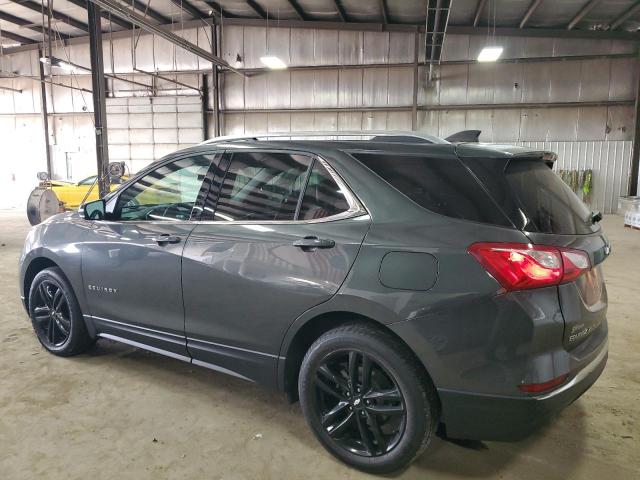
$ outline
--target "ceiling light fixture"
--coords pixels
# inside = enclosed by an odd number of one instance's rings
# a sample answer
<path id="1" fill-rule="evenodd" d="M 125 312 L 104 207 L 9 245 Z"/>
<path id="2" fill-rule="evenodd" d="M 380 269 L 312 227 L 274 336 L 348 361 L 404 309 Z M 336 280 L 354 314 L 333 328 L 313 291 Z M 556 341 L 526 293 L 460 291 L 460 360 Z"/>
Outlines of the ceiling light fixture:
<path id="1" fill-rule="evenodd" d="M 485 46 L 480 52 L 477 58 L 478 62 L 494 62 L 498 60 L 503 52 L 503 47 L 499 46 Z"/>
<path id="2" fill-rule="evenodd" d="M 287 67 L 286 63 L 276 56 L 261 56 L 260 59 L 263 65 L 270 69 L 278 70 L 281 69 L 286 69 Z"/>
<path id="3" fill-rule="evenodd" d="M 89 70 L 79 66 L 65 61 L 56 57 L 41 57 L 40 62 L 46 65 L 50 65 L 52 67 L 56 67 L 61 69 L 69 73 L 74 73 L 80 71 L 78 70 L 83 70 L 87 71 Z"/>

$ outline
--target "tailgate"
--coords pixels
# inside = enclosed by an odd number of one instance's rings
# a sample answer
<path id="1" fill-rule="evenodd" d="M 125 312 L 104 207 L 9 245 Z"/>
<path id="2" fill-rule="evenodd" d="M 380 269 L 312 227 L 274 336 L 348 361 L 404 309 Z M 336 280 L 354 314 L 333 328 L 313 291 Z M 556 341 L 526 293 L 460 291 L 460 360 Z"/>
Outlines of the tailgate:
<path id="1" fill-rule="evenodd" d="M 563 343 L 567 350 L 573 349 L 592 336 L 606 319 L 607 305 L 607 293 L 604 278 L 602 264 L 610 252 L 610 246 L 604 234 L 599 234 L 570 236 L 560 235 L 536 234 L 528 234 L 534 243 L 566 247 L 586 251 L 589 255 L 592 267 L 590 271 L 571 282 L 560 285 L 558 289 L 560 305 L 565 325 Z"/>

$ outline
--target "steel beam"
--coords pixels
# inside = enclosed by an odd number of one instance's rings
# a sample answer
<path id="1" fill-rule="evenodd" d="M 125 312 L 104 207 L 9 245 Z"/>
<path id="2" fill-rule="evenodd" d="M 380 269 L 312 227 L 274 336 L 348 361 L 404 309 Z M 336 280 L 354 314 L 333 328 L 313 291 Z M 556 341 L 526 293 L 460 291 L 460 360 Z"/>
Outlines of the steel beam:
<path id="1" fill-rule="evenodd" d="M 235 15 L 233 15 L 227 11 L 223 8 L 221 6 L 218 1 L 208 0 L 203 0 L 205 4 L 206 4 L 211 8 L 214 13 L 221 17 L 228 18 L 235 18 Z"/>
<path id="2" fill-rule="evenodd" d="M 338 14 L 342 22 L 348 22 L 348 18 L 343 6 L 341 0 L 334 0 L 334 3 Z"/>
<path id="3" fill-rule="evenodd" d="M 473 23 L 473 27 L 477 27 L 480 19 L 480 17 L 485 7 L 486 3 L 487 0 L 479 0 L 474 17 Z"/>
<path id="4" fill-rule="evenodd" d="M 495 32 L 496 36 L 531 37 L 558 38 L 574 38 L 597 39 L 603 40 L 610 39 L 626 40 L 636 42 L 640 42 L 640 35 L 634 32 L 614 31 L 578 30 L 553 29 L 541 28 L 528 28 L 496 27 Z M 447 33 L 456 34 L 480 35 L 487 36 L 487 28 L 453 25 L 449 25 Z"/>
<path id="5" fill-rule="evenodd" d="M 154 19 L 162 24 L 171 24 L 171 19 L 165 16 L 159 12 L 151 8 L 148 3 L 138 0 L 133 0 L 132 2 L 134 7 L 142 12 L 147 16 Z"/>
<path id="6" fill-rule="evenodd" d="M 267 17 L 267 12 L 254 0 L 246 0 L 247 5 L 260 17 L 264 19 L 268 18 Z"/>
<path id="7" fill-rule="evenodd" d="M 114 14 L 129 21 L 143 29 L 155 34 L 184 49 L 219 66 L 224 67 L 238 74 L 243 75 L 240 71 L 230 66 L 227 62 L 220 58 L 175 34 L 156 25 L 151 24 L 143 17 L 131 9 L 111 0 L 87 0 Z"/>
<path id="8" fill-rule="evenodd" d="M 289 5 L 294 9 L 300 20 L 304 21 L 309 19 L 308 15 L 306 13 L 303 9 L 299 4 L 297 0 L 288 0 Z"/>
<path id="9" fill-rule="evenodd" d="M 492 104 L 461 104 L 439 105 L 418 105 L 417 110 L 424 111 L 463 110 L 489 110 L 512 109 L 530 109 L 534 108 L 549 109 L 562 108 L 595 107 L 627 106 L 633 104 L 633 101 L 597 101 L 595 102 L 567 102 L 545 103 L 514 103 Z M 342 108 L 338 107 L 324 108 L 256 109 L 222 109 L 221 113 L 229 114 L 234 113 L 286 113 L 305 112 L 328 113 L 354 112 L 395 111 L 411 111 L 413 107 L 409 105 L 404 106 L 372 107 L 352 107 Z"/>
<path id="10" fill-rule="evenodd" d="M 522 29 L 526 24 L 532 15 L 538 7 L 540 4 L 542 0 L 533 0 L 519 24 L 519 28 Z"/>
<path id="11" fill-rule="evenodd" d="M 65 14 L 55 10 L 51 10 L 51 14 L 53 18 L 61 22 L 88 33 L 88 28 L 87 24 L 72 18 Z M 47 12 L 49 11 L 48 7 L 30 0 L 11 0 L 12 2 L 36 12 L 41 13 Z"/>
<path id="12" fill-rule="evenodd" d="M 44 67 L 43 62 L 38 62 L 39 66 L 39 71 L 41 91 L 41 111 L 43 124 L 45 148 L 47 171 L 49 178 L 52 178 L 52 163 L 49 139 L 49 133 L 48 114 L 46 90 Z M 44 56 L 43 49 L 40 47 L 38 55 L 40 59 Z"/>
<path id="13" fill-rule="evenodd" d="M 212 84 L 213 88 L 212 90 L 214 126 L 214 136 L 217 137 L 221 135 L 220 120 L 221 119 L 220 112 L 219 70 L 219 66 L 215 64 L 212 64 Z M 212 54 L 216 56 L 219 52 L 219 45 L 217 33 L 218 33 L 218 29 L 216 25 L 212 25 L 211 29 L 212 47 Z"/>
<path id="14" fill-rule="evenodd" d="M 638 195 L 638 180 L 640 161 L 640 57 L 639 55 L 636 65 L 636 90 L 634 116 L 634 135 L 629 186 L 629 195 L 634 196 Z"/>
<path id="15" fill-rule="evenodd" d="M 566 28 L 568 30 L 572 30 L 592 9 L 596 7 L 600 0 L 591 0 L 583 6 L 569 23 Z"/>
<path id="16" fill-rule="evenodd" d="M 188 13 L 195 18 L 201 19 L 205 18 L 202 12 L 187 0 L 171 0 L 173 3 L 184 11 Z"/>
<path id="17" fill-rule="evenodd" d="M 16 34 L 7 31 L 3 29 L 0 33 L 0 38 L 3 38 L 14 41 L 20 44 L 33 44 L 38 43 L 38 41 Z"/>
<path id="18" fill-rule="evenodd" d="M 417 131 L 418 127 L 418 96 L 419 84 L 418 86 L 419 78 L 419 44 L 420 36 L 418 32 L 414 32 L 414 60 L 413 64 L 412 107 L 412 131 Z"/>
<path id="19" fill-rule="evenodd" d="M 109 162 L 107 128 L 106 101 L 106 84 L 104 72 L 101 24 L 101 8 L 93 2 L 87 2 L 88 21 L 90 41 L 90 56 L 94 113 L 94 121 L 98 183 L 100 199 L 105 197 L 110 191 L 109 184 L 108 166 Z"/>
<path id="20" fill-rule="evenodd" d="M 117 17 L 113 18 L 106 12 L 103 11 L 101 14 L 102 18 L 112 21 L 115 24 L 125 29 L 129 30 L 133 29 L 131 23 L 124 21 Z M 87 0 L 65 0 L 83 9 L 87 9 Z"/>
<path id="21" fill-rule="evenodd" d="M 60 35 L 61 39 L 66 39 L 70 38 L 68 35 L 53 31 L 54 32 L 50 31 L 48 27 L 44 26 L 34 25 L 33 22 L 24 19 L 4 12 L 0 12 L 0 19 L 19 26 L 48 36 L 56 37 L 56 35 Z"/>
<path id="22" fill-rule="evenodd" d="M 610 30 L 615 30 L 619 27 L 628 19 L 639 12 L 640 12 L 640 2 L 638 2 L 631 7 L 622 14 L 617 18 L 611 22 L 610 26 Z"/>
<path id="23" fill-rule="evenodd" d="M 379 3 L 382 20 L 382 23 L 385 24 L 389 23 L 389 18 L 386 0 L 379 0 Z"/>

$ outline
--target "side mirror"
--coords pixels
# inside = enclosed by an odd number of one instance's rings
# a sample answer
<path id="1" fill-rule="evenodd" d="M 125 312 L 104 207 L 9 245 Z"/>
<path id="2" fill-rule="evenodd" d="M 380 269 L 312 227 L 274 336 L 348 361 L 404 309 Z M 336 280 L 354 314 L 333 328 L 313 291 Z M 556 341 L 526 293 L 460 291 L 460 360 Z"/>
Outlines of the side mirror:
<path id="1" fill-rule="evenodd" d="M 84 212 L 84 218 L 88 220 L 103 220 L 105 217 L 105 202 L 102 198 L 98 200 L 92 201 L 85 204 L 81 207 Z"/>

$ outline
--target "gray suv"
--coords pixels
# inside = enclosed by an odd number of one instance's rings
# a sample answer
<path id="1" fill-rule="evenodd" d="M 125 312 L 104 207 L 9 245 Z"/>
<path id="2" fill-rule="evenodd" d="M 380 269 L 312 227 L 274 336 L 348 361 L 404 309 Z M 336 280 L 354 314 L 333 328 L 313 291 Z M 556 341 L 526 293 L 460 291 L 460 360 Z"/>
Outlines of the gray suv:
<path id="1" fill-rule="evenodd" d="M 589 210 L 551 169 L 556 155 L 517 147 L 448 142 L 439 138 L 386 134 L 367 139 L 287 139 L 268 137 L 218 139 L 172 154 L 146 168 L 104 199 L 86 204 L 78 213 L 59 214 L 29 231 L 20 263 L 20 289 L 37 337 L 47 350 L 62 357 L 83 352 L 98 338 L 112 339 L 282 390 L 292 402 L 298 399 L 311 429 L 328 451 L 348 464 L 373 473 L 391 472 L 409 464 L 428 444 L 438 429 L 451 439 L 518 440 L 584 393 L 603 371 L 607 357 L 607 297 L 601 266 L 611 249 L 598 223 L 600 215 Z"/>

